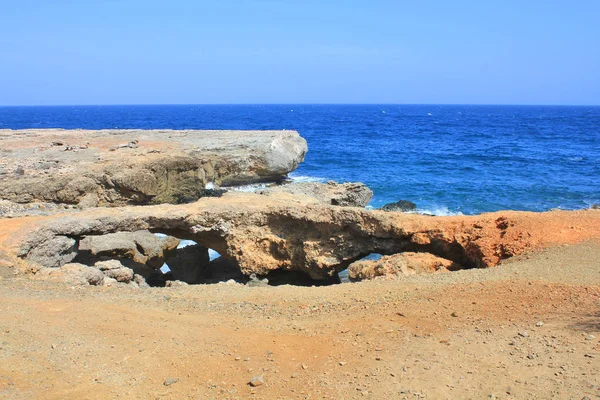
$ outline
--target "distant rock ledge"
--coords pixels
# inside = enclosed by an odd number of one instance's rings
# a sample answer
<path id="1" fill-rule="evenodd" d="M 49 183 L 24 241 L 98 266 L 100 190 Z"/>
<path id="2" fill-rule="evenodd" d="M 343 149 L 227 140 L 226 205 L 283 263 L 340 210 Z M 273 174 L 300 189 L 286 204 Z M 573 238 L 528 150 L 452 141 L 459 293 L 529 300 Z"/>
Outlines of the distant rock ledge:
<path id="1" fill-rule="evenodd" d="M 210 131 L 188 130 L 87 130 L 27 129 L 23 130 L 0 130 L 0 199 L 22 204 L 36 202 L 78 205 L 83 208 L 91 207 L 191 202 L 205 196 L 212 185 L 233 185 L 277 181 L 282 179 L 302 162 L 308 149 L 306 141 L 296 131 Z"/>

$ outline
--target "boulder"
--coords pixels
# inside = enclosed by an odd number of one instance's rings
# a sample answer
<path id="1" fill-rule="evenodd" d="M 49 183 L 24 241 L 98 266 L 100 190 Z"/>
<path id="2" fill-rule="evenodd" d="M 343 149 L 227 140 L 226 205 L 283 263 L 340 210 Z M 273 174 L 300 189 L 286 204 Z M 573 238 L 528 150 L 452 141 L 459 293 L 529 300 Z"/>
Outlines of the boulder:
<path id="1" fill-rule="evenodd" d="M 393 203 L 389 203 L 380 208 L 384 211 L 399 212 L 415 212 L 417 208 L 416 204 L 410 201 L 406 200 L 400 200 L 397 202 Z"/>
<path id="2" fill-rule="evenodd" d="M 82 264 L 74 263 L 66 264 L 59 268 L 43 268 L 37 271 L 35 275 L 36 279 L 41 279 L 67 283 L 73 285 L 93 285 L 97 286 L 103 284 L 105 276 L 98 268 L 90 267 Z"/>
<path id="3" fill-rule="evenodd" d="M 351 207 L 364 207 L 369 203 L 374 193 L 365 185 L 361 183 L 347 183 L 339 184 L 333 181 L 330 181 L 325 184 L 316 182 L 305 182 L 291 183 L 270 187 L 259 192 L 265 195 L 270 195 L 278 193 L 289 193 L 295 195 L 301 195 L 311 197 L 324 204 Z"/>
<path id="4" fill-rule="evenodd" d="M 0 152 L 0 165 L 7 165 L 0 169 L 0 198 L 18 203 L 43 202 L 78 205 L 82 208 L 136 204 L 187 203 L 212 194 L 215 189 L 209 189 L 209 184 L 224 186 L 281 180 L 302 162 L 307 151 L 307 142 L 294 131 L 246 131 L 100 130 L 96 131 L 47 129 L 27 129 L 18 131 L 0 129 L 0 140 L 4 151 Z"/>
<path id="5" fill-rule="evenodd" d="M 100 261 L 95 264 L 95 267 L 99 269 L 105 276 L 116 280 L 116 281 L 124 283 L 128 283 L 132 281 L 134 277 L 134 271 L 131 269 L 126 267 L 117 260 L 109 260 L 105 261 Z"/>
<path id="6" fill-rule="evenodd" d="M 58 268 L 74 260 L 77 255 L 77 242 L 75 239 L 65 236 L 57 235 L 42 243 L 30 252 L 26 257 L 28 262 L 42 266 Z"/>
<path id="7" fill-rule="evenodd" d="M 348 267 L 349 278 L 354 281 L 373 279 L 377 277 L 410 275 L 432 273 L 441 273 L 461 269 L 460 265 L 449 260 L 427 253 L 407 252 L 388 256 L 384 256 L 379 260 L 361 260 L 353 263 Z"/>
<path id="8" fill-rule="evenodd" d="M 78 249 L 79 253 L 78 259 L 85 263 L 92 264 L 99 260 L 112 259 L 131 260 L 134 264 L 129 265 L 131 267 L 148 271 L 152 269 L 158 269 L 163 265 L 165 260 L 177 247 L 180 240 L 170 236 L 159 237 L 146 230 L 141 230 L 134 232 L 120 232 L 102 235 L 85 236 L 80 240 Z M 149 268 L 142 268 L 146 266 Z"/>

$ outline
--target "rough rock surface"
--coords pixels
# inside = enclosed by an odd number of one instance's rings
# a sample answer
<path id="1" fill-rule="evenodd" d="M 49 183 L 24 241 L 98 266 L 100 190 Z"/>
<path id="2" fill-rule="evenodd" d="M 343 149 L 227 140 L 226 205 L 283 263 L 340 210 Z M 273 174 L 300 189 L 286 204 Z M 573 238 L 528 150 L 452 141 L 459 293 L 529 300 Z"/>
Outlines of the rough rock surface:
<path id="1" fill-rule="evenodd" d="M 424 273 L 431 273 L 446 272 L 454 270 L 461 269 L 461 266 L 449 260 L 427 253 L 407 252 L 383 257 L 379 260 L 360 260 L 351 264 L 348 269 L 349 278 L 354 281 L 384 277 L 419 274 Z"/>
<path id="2" fill-rule="evenodd" d="M 34 249 L 28 254 L 28 261 L 47 267 L 61 267 L 75 259 L 77 255 L 77 242 L 75 239 L 65 236 L 57 235 Z"/>
<path id="3" fill-rule="evenodd" d="M 78 259 L 87 263 L 93 263 L 99 260 L 115 258 L 124 259 L 129 259 L 138 264 L 146 265 L 151 269 L 158 269 L 163 265 L 164 261 L 179 244 L 179 240 L 171 236 L 159 237 L 146 230 L 142 230 L 134 232 L 120 232 L 102 235 L 94 235 L 83 237 L 79 242 L 78 251 L 79 255 Z"/>
<path id="4" fill-rule="evenodd" d="M 346 183 L 340 184 L 329 180 L 326 184 L 314 182 L 304 182 L 292 183 L 270 187 L 261 191 L 260 194 L 270 195 L 278 193 L 289 193 L 295 195 L 304 195 L 315 199 L 324 204 L 352 207 L 364 207 L 369 203 L 374 193 L 365 185 L 361 183 Z"/>
<path id="5" fill-rule="evenodd" d="M 417 210 L 417 205 L 414 203 L 410 201 L 406 200 L 399 200 L 399 201 L 392 203 L 385 204 L 385 205 L 381 207 L 381 210 L 385 211 L 402 212 L 413 212 Z"/>
<path id="6" fill-rule="evenodd" d="M 103 130 L 97 131 L 48 129 L 44 130 L 0 130 L 0 199 L 21 203 L 42 202 L 76 204 L 83 208 L 108 205 L 191 202 L 205 195 L 207 184 L 228 185 L 280 180 L 297 167 L 307 152 L 307 142 L 294 131 L 243 131 Z"/>
<path id="7" fill-rule="evenodd" d="M 63 282 L 74 285 L 93 285 L 98 286 L 103 284 L 105 276 L 102 271 L 96 268 L 77 263 L 70 263 L 58 268 L 43 268 L 37 271 L 35 275 L 36 279 L 45 279 L 55 281 Z"/>
<path id="8" fill-rule="evenodd" d="M 309 274 L 313 279 L 327 279 L 356 261 L 372 253 L 393 254 L 409 251 L 426 252 L 451 260 L 465 268 L 490 267 L 510 257 L 557 243 L 572 243 L 600 236 L 600 214 L 599 210 L 555 211 L 546 213 L 516 212 L 509 211 L 470 216 L 434 217 L 322 205 L 286 196 L 266 196 L 250 193 L 229 193 L 221 198 L 203 198 L 193 204 L 94 209 L 34 218 L 0 219 L 0 248 L 28 263 L 46 267 L 58 266 L 61 261 L 49 256 L 55 249 L 71 256 L 76 246 L 68 247 L 64 238 L 79 240 L 84 237 L 125 231 L 152 230 L 195 241 L 237 262 L 244 275 L 256 274 L 263 276 L 274 270 L 299 271 Z"/>
<path id="9" fill-rule="evenodd" d="M 114 279 L 119 282 L 126 283 L 131 282 L 134 278 L 134 273 L 132 269 L 126 267 L 117 260 L 109 260 L 105 261 L 100 261 L 95 264 L 95 267 L 101 271 L 106 276 L 110 278 Z"/>

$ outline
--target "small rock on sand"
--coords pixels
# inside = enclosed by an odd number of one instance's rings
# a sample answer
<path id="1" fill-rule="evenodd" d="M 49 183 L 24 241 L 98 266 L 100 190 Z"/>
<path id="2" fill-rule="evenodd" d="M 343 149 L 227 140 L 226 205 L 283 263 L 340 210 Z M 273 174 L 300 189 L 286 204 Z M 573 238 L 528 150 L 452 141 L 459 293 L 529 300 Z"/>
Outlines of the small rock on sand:
<path id="1" fill-rule="evenodd" d="M 260 376 L 258 376 L 251 379 L 249 383 L 250 386 L 255 387 L 262 386 L 264 383 L 264 379 L 262 375 Z"/>

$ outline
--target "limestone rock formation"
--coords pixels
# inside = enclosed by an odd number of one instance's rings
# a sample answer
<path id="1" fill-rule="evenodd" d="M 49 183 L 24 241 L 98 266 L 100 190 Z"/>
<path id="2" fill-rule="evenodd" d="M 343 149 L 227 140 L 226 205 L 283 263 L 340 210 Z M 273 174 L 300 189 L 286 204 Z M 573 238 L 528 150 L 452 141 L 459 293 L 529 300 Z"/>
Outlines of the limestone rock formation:
<path id="1" fill-rule="evenodd" d="M 35 275 L 36 279 L 43 279 L 66 283 L 74 285 L 90 285 L 99 286 L 104 283 L 105 276 L 102 271 L 96 268 L 77 263 L 68 263 L 59 268 L 43 268 L 37 271 Z"/>
<path id="2" fill-rule="evenodd" d="M 118 259 L 129 267 L 140 273 L 145 274 L 161 267 L 167 258 L 172 254 L 179 244 L 179 240 L 170 236 L 158 237 L 147 230 L 142 230 L 134 232 L 119 232 L 100 235 L 91 235 L 83 237 L 79 240 L 77 252 L 77 261 L 90 265 L 100 261 L 111 259 Z"/>
<path id="3" fill-rule="evenodd" d="M 304 195 L 315 199 L 324 204 L 351 207 L 364 207 L 369 203 L 374 193 L 365 185 L 361 183 L 347 183 L 339 184 L 333 181 L 330 181 L 325 184 L 316 182 L 299 182 L 270 187 L 261 191 L 260 194 L 270 195 L 278 193 L 289 193 L 295 195 Z"/>
<path id="4" fill-rule="evenodd" d="M 78 130 L 68 131 L 56 129 L 41 130 L 29 129 L 20 131 L 0 130 L 0 188 L 0 199 L 18 203 L 42 202 L 76 204 L 83 208 L 108 205 L 182 203 L 193 201 L 206 195 L 208 183 L 221 186 L 280 180 L 297 167 L 307 152 L 306 141 L 294 131 L 232 131 L 112 130 L 90 131 Z"/>
<path id="5" fill-rule="evenodd" d="M 104 275 L 110 278 L 114 279 L 119 282 L 128 283 L 132 281 L 134 277 L 134 273 L 132 269 L 126 267 L 117 260 L 109 260 L 105 261 L 100 261 L 95 264 L 95 267 L 102 271 Z"/>
<path id="6" fill-rule="evenodd" d="M 75 254 L 85 236 L 149 230 L 191 240 L 213 250 L 236 262 L 243 274 L 265 276 L 275 270 L 304 272 L 314 279 L 328 279 L 354 262 L 372 253 L 391 255 L 404 252 L 426 252 L 447 259 L 465 268 L 490 267 L 509 257 L 556 243 L 570 243 L 600 236 L 600 214 L 599 210 L 557 211 L 545 213 L 515 212 L 508 211 L 471 216 L 432 217 L 394 212 L 373 211 L 350 207 L 339 207 L 319 204 L 306 198 L 280 195 L 266 196 L 250 193 L 228 193 L 221 198 L 205 198 L 188 205 L 133 206 L 122 208 L 102 208 L 34 218 L 0 219 L 0 246 L 9 256 L 19 258 L 23 263 L 40 267 L 58 267 Z"/>
<path id="7" fill-rule="evenodd" d="M 354 281 L 372 279 L 377 277 L 409 275 L 428 273 L 441 273 L 461 269 L 461 266 L 449 260 L 434 255 L 429 253 L 404 252 L 402 253 L 383 257 L 379 260 L 360 260 L 353 263 L 348 267 L 349 278 Z"/>

